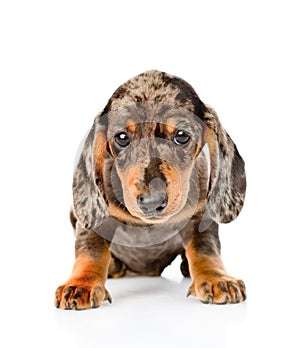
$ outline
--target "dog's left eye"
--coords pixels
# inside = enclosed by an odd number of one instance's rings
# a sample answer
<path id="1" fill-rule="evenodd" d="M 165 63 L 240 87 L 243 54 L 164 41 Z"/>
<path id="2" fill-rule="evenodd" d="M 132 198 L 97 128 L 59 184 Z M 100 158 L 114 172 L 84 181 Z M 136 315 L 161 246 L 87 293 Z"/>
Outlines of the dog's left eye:
<path id="1" fill-rule="evenodd" d="M 117 144 L 121 147 L 127 147 L 129 145 L 130 141 L 130 140 L 128 136 L 125 132 L 120 132 L 122 133 L 116 134 L 114 138 Z"/>
<path id="2" fill-rule="evenodd" d="M 181 130 L 178 130 L 175 134 L 174 139 L 174 143 L 178 145 L 184 145 L 188 143 L 190 139 L 190 136 L 188 134 Z"/>

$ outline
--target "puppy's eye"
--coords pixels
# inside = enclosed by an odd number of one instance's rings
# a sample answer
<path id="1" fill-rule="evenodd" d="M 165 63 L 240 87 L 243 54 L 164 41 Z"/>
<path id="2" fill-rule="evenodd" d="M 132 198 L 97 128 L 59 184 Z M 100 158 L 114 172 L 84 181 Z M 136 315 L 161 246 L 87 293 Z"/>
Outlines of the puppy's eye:
<path id="1" fill-rule="evenodd" d="M 130 140 L 127 134 L 123 132 L 116 134 L 114 138 L 116 143 L 121 147 L 127 147 L 129 145 L 130 141 Z"/>
<path id="2" fill-rule="evenodd" d="M 184 145 L 188 143 L 190 139 L 190 136 L 188 134 L 181 130 L 178 130 L 175 134 L 174 139 L 174 143 L 178 145 Z"/>

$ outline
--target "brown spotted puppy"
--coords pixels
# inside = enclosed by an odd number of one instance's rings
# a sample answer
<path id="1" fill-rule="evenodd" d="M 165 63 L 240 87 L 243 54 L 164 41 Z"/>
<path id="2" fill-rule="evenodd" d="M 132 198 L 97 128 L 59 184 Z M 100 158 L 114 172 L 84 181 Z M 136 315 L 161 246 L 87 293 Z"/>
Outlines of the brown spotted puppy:
<path id="1" fill-rule="evenodd" d="M 243 206 L 246 184 L 244 165 L 235 145 L 222 126 L 214 110 L 201 102 L 193 88 L 183 80 L 163 72 L 149 71 L 130 80 L 116 90 L 102 113 L 97 116 L 86 140 L 74 174 L 73 189 L 74 202 L 71 215 L 76 234 L 76 259 L 72 273 L 66 283 L 57 289 L 55 297 L 56 307 L 64 309 L 83 309 L 97 307 L 105 300 L 112 301 L 105 287 L 106 278 L 133 275 L 159 276 L 166 266 L 170 264 L 179 253 L 182 257 L 181 269 L 184 276 L 191 276 L 192 284 L 188 292 L 204 303 L 224 304 L 242 302 L 246 297 L 244 283 L 231 276 L 226 272 L 221 259 L 218 232 L 218 223 L 226 223 L 236 218 Z"/>

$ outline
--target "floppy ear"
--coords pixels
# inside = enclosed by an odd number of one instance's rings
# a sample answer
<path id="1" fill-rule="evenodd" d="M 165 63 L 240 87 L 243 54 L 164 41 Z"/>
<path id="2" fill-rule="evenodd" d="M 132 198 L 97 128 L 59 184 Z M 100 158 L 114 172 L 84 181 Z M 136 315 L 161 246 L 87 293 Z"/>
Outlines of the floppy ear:
<path id="1" fill-rule="evenodd" d="M 74 212 L 81 225 L 85 228 L 91 229 L 95 229 L 100 226 L 104 218 L 108 216 L 108 206 L 105 199 L 103 187 L 103 163 L 106 150 L 106 138 L 104 130 L 105 126 L 99 124 L 100 116 L 97 116 L 95 120 L 92 128 L 87 137 L 80 157 L 73 176 L 73 204 Z"/>
<path id="2" fill-rule="evenodd" d="M 204 115 L 204 121 L 207 125 L 204 136 L 205 141 L 208 145 L 210 154 L 210 175 L 208 192 L 207 197 L 207 202 L 208 212 L 212 219 L 221 223 L 228 223 L 237 217 L 243 206 L 246 188 L 246 180 L 244 162 L 231 138 L 222 126 L 215 111 L 211 108 L 207 106 L 207 111 Z"/>

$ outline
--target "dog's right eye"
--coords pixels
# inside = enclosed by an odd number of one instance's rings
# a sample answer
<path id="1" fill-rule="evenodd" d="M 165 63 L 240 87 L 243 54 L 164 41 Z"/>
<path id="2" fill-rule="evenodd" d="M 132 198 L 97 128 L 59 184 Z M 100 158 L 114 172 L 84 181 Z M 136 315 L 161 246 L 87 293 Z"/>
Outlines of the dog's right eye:
<path id="1" fill-rule="evenodd" d="M 129 145 L 130 141 L 129 137 L 128 136 L 125 132 L 121 132 L 121 133 L 116 134 L 114 138 L 116 143 L 121 147 L 127 147 Z"/>

